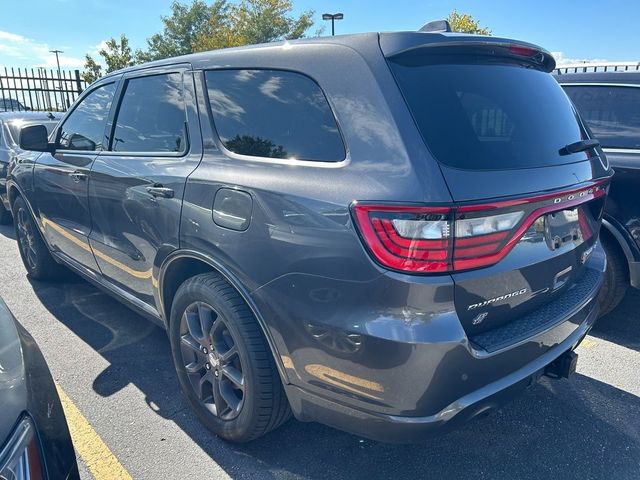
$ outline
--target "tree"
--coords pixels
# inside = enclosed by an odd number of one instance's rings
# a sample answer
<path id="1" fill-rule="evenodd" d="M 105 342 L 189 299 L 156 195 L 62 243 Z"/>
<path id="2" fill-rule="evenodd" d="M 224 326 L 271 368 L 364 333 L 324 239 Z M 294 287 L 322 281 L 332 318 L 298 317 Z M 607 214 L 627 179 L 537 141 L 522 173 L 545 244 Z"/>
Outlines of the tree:
<path id="1" fill-rule="evenodd" d="M 248 135 L 237 135 L 225 143 L 225 146 L 230 150 L 239 154 L 262 157 L 279 158 L 287 158 L 288 154 L 281 145 L 276 145 L 270 140 Z"/>
<path id="2" fill-rule="evenodd" d="M 491 35 L 491 30 L 485 27 L 481 27 L 478 21 L 473 18 L 470 14 L 462 13 L 458 13 L 455 8 L 449 15 L 447 19 L 451 26 L 452 31 L 464 33 L 484 35 Z"/>
<path id="3" fill-rule="evenodd" d="M 136 51 L 137 60 L 143 62 L 187 54 L 197 51 L 197 39 L 208 35 L 222 23 L 227 13 L 228 6 L 225 0 L 216 0 L 211 6 L 203 0 L 192 0 L 191 4 L 184 4 L 176 0 L 171 5 L 171 15 L 161 17 L 164 25 L 163 31 L 154 35 L 147 40 L 148 51 Z"/>
<path id="4" fill-rule="evenodd" d="M 95 61 L 89 54 L 86 54 L 85 59 L 85 69 L 81 75 L 84 80 L 88 83 L 92 83 L 96 80 L 102 76 L 102 66 Z"/>
<path id="5" fill-rule="evenodd" d="M 237 3 L 230 3 L 226 0 L 215 0 L 210 4 L 205 0 L 191 0 L 191 3 L 182 3 L 178 0 L 173 0 L 170 15 L 162 17 L 163 30 L 147 39 L 148 50 L 138 50 L 132 55 L 127 38 L 122 34 L 119 44 L 114 38 L 107 42 L 107 48 L 98 51 L 106 64 L 106 73 L 116 69 L 139 63 L 213 49 L 303 37 L 313 24 L 313 11 L 309 10 L 301 13 L 298 17 L 292 15 L 292 0 L 241 0 Z M 93 81 L 102 75 L 102 66 L 87 54 L 83 76 L 88 82 Z"/>
<path id="6" fill-rule="evenodd" d="M 242 0 L 238 3 L 228 6 L 227 18 L 220 22 L 214 18 L 214 23 L 210 24 L 209 29 L 198 36 L 195 47 L 198 51 L 260 43 L 264 43 L 279 40 L 302 38 L 313 24 L 313 16 L 314 12 L 310 10 L 303 12 L 297 17 L 291 15 L 292 7 L 292 0 Z"/>
<path id="7" fill-rule="evenodd" d="M 100 49 L 98 53 L 106 65 L 106 74 L 123 68 L 135 65 L 136 61 L 133 56 L 132 51 L 130 47 L 128 38 L 123 34 L 121 34 L 119 43 L 116 39 L 112 38 L 105 43 L 105 47 Z M 86 54 L 85 69 L 82 75 L 87 82 L 92 82 L 101 76 L 102 66 L 97 63 L 89 54 Z"/>

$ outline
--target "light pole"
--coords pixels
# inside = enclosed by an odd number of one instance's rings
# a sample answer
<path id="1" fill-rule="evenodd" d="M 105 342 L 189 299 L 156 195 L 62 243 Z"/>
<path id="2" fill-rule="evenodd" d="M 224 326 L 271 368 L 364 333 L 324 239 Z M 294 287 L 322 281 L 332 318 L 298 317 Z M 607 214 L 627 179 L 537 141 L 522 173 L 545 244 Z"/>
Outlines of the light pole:
<path id="1" fill-rule="evenodd" d="M 61 72 L 59 60 L 59 54 L 64 52 L 60 50 L 51 50 L 50 53 L 54 53 L 56 56 L 57 67 L 58 71 L 59 83 L 59 89 L 62 90 L 61 77 L 62 77 Z"/>
<path id="2" fill-rule="evenodd" d="M 335 20 L 342 20 L 344 17 L 343 13 L 338 13 L 332 14 L 328 13 L 324 13 L 322 16 L 323 21 L 324 20 L 331 20 L 332 36 L 335 35 Z"/>

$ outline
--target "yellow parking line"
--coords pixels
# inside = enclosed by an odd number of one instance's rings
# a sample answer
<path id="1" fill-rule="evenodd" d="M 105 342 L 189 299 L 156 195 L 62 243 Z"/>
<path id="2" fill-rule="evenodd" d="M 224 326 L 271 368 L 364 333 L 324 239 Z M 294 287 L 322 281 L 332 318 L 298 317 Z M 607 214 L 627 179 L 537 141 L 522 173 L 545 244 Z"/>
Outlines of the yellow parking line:
<path id="1" fill-rule="evenodd" d="M 597 345 L 599 343 L 593 340 L 588 337 L 585 337 L 580 344 L 581 347 L 586 348 L 591 348 Z"/>
<path id="2" fill-rule="evenodd" d="M 114 455 L 61 387 L 56 383 L 57 390 L 64 410 L 71 435 L 76 451 L 85 463 L 96 480 L 128 480 L 133 479 Z"/>

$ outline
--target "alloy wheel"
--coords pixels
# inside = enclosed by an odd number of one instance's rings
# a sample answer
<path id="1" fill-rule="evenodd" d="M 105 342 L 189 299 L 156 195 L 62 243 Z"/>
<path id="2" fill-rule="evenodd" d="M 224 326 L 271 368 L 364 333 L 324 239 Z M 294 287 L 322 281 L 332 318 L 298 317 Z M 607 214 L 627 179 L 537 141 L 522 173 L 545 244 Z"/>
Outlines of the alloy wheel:
<path id="1" fill-rule="evenodd" d="M 180 347 L 183 365 L 195 394 L 205 408 L 222 420 L 232 420 L 238 416 L 243 407 L 245 395 L 245 378 L 237 345 L 228 327 L 227 321 L 211 306 L 203 302 L 195 302 L 188 306 L 181 317 L 180 334 Z"/>
<path id="2" fill-rule="evenodd" d="M 37 265 L 37 253 L 35 249 L 35 240 L 31 220 L 30 222 L 29 213 L 23 208 L 19 208 L 17 212 L 17 233 L 19 245 L 25 259 L 30 269 L 35 269 Z"/>

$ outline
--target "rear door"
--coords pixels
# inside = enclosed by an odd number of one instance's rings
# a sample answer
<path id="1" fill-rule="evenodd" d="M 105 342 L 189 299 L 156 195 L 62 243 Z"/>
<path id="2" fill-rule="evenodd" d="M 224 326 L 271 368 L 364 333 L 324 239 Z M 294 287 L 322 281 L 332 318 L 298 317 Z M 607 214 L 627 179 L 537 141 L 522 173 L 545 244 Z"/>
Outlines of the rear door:
<path id="1" fill-rule="evenodd" d="M 93 226 L 90 236 L 90 242 L 102 274 L 120 288 L 150 305 L 154 304 L 153 294 L 156 283 L 157 268 L 162 257 L 178 247 L 181 206 L 186 178 L 200 162 L 202 151 L 193 90 L 193 77 L 187 64 L 173 67 L 134 72 L 123 77 L 118 104 L 109 126 L 109 149 L 99 154 L 92 166 L 89 181 L 89 202 Z"/>
<path id="2" fill-rule="evenodd" d="M 599 149 L 575 147 L 588 138 L 569 100 L 548 72 L 554 66 L 547 53 L 528 45 L 514 45 L 497 39 L 484 41 L 453 42 L 405 50 L 389 58 L 389 64 L 428 149 L 438 161 L 455 203 L 453 207 L 455 225 L 452 267 L 457 312 L 467 333 L 472 336 L 512 321 L 549 302 L 586 278 L 586 264 L 596 242 L 606 193 L 607 167 Z"/>

